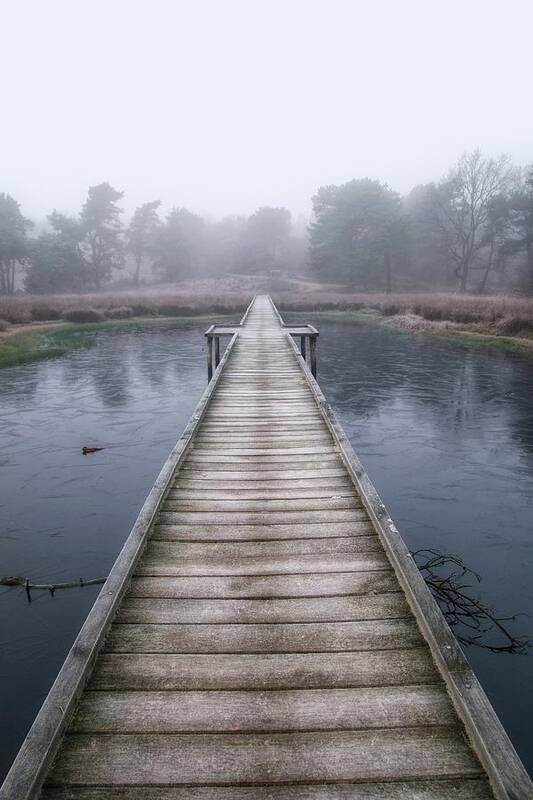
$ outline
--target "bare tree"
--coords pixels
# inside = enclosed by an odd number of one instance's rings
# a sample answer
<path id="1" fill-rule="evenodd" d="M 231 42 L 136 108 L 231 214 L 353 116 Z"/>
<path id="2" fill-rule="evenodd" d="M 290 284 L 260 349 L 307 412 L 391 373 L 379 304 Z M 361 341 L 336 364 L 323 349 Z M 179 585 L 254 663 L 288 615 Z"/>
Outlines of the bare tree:
<path id="1" fill-rule="evenodd" d="M 470 153 L 463 154 L 444 180 L 432 188 L 432 200 L 434 220 L 441 233 L 448 256 L 454 267 L 455 274 L 462 292 L 467 290 L 470 272 L 480 251 L 488 243 L 485 234 L 496 197 L 506 194 L 511 178 L 510 158 L 505 154 L 496 159 L 484 158 L 480 150 L 476 149 Z"/>

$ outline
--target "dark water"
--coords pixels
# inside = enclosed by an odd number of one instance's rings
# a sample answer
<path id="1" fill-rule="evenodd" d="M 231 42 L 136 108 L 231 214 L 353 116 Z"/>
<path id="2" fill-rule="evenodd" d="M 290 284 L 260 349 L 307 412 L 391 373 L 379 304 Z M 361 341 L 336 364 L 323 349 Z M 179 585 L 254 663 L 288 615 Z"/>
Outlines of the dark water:
<path id="1" fill-rule="evenodd" d="M 533 611 L 533 555 L 531 545 L 533 506 L 533 357 L 465 346 L 431 337 L 402 334 L 372 325 L 349 325 L 315 320 L 320 330 L 319 381 L 411 550 L 428 546 L 459 555 L 482 575 L 479 596 L 502 614 Z M 19 574 L 47 582 L 105 575 L 113 562 L 160 467 L 186 423 L 205 385 L 203 322 L 176 327 L 98 334 L 96 347 L 50 362 L 0 370 L 0 574 Z M 30 606 L 22 589 L 0 588 L 0 772 L 6 771 L 98 592 L 98 587 L 57 592 L 56 596 L 35 592 Z M 529 722 L 533 715 L 532 656 L 497 654 L 471 647 L 465 651 L 525 762 L 533 770 L 533 745 Z M 513 624 L 515 632 L 532 635 L 532 619 L 525 617 Z M 109 445 L 103 452 L 83 457 L 80 447 L 92 444 Z"/>

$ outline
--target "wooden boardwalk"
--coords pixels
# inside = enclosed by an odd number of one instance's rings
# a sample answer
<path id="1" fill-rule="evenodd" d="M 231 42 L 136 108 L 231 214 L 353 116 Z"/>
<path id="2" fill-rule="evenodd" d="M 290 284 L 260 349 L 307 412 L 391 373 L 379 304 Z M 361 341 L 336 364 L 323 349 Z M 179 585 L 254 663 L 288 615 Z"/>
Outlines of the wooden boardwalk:
<path id="1" fill-rule="evenodd" d="M 403 543 L 268 297 L 258 297 L 251 305 L 186 432 L 171 456 L 0 793 L 3 800 L 37 797 L 53 800 L 374 800 L 533 798 L 533 786 L 411 560 Z"/>

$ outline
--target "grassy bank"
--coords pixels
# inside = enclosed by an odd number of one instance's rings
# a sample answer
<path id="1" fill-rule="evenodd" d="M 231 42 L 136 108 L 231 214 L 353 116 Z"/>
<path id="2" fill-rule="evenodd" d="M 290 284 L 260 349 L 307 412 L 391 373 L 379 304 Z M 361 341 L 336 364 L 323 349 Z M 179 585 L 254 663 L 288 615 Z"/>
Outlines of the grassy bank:
<path id="1" fill-rule="evenodd" d="M 207 327 L 211 320 L 210 316 L 197 315 L 193 317 L 169 318 L 133 318 L 125 320 L 83 324 L 58 323 L 45 326 L 26 326 L 20 330 L 10 331 L 8 335 L 0 335 L 0 368 L 44 360 L 61 356 L 73 350 L 90 347 L 95 343 L 95 333 L 107 330 L 120 330 L 143 329 L 164 326 L 178 326 L 203 321 Z"/>
<path id="2" fill-rule="evenodd" d="M 463 344 L 469 347 L 490 348 L 497 348 L 501 350 L 528 352 L 533 358 L 533 338 L 514 337 L 501 335 L 496 335 L 486 332 L 468 330 L 466 326 L 451 323 L 442 325 L 430 323 L 420 317 L 415 326 L 403 324 L 403 317 L 387 316 L 374 309 L 364 308 L 364 309 L 345 311 L 317 311 L 311 312 L 318 325 L 322 322 L 333 322 L 347 325 L 370 324 L 383 325 L 394 329 L 401 333 L 423 333 L 449 339 L 456 344 Z M 309 311 L 291 312 L 285 311 L 285 318 L 287 322 L 302 323 L 308 320 L 310 315 Z"/>
<path id="3" fill-rule="evenodd" d="M 226 315 L 239 319 L 254 293 L 271 293 L 281 313 L 298 312 L 359 312 L 376 316 L 397 329 L 413 332 L 431 332 L 487 338 L 487 343 L 514 342 L 521 346 L 533 342 L 533 299 L 502 295 L 488 296 L 460 295 L 449 293 L 401 293 L 388 295 L 380 293 L 357 292 L 345 287 L 313 283 L 306 279 L 279 277 L 234 275 L 219 279 L 208 279 L 163 286 L 146 287 L 135 290 L 95 293 L 79 295 L 20 296 L 0 299 L 0 366 L 59 355 L 75 347 L 87 346 L 92 340 L 87 334 L 103 327 L 138 323 L 141 317 L 146 320 L 205 316 L 211 321 Z"/>
<path id="4" fill-rule="evenodd" d="M 365 293 L 338 293 L 327 291 L 319 294 L 311 292 L 291 300 L 280 294 L 278 301 L 281 310 L 292 311 L 348 311 L 369 310 L 387 318 L 397 327 L 412 331 L 425 330 L 463 330 L 495 336 L 533 338 L 533 299 L 501 295 L 493 296 L 462 295 L 439 293 L 434 294 L 406 293 L 392 295 Z"/>

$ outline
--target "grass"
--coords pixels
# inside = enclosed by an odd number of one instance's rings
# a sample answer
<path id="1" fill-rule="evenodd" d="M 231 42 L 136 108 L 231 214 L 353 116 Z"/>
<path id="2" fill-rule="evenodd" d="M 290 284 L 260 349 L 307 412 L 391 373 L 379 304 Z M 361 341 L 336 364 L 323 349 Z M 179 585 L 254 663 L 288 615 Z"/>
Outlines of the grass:
<path id="1" fill-rule="evenodd" d="M 234 276 L 219 280 L 209 279 L 173 284 L 118 291 L 107 291 L 77 295 L 68 294 L 48 295 L 19 295 L 12 297 L 0 297 L 0 319 L 12 324 L 28 324 L 34 321 L 44 321 L 70 318 L 74 321 L 87 322 L 102 316 L 109 319 L 145 316 L 192 316 L 208 313 L 215 315 L 242 312 L 254 293 L 269 291 L 268 279 L 255 276 Z"/>
<path id="2" fill-rule="evenodd" d="M 367 320 L 372 315 L 386 319 L 396 328 L 411 331 L 464 332 L 487 336 L 493 339 L 533 340 L 533 298 L 504 295 L 460 295 L 452 293 L 407 292 L 388 295 L 381 293 L 355 291 L 346 287 L 314 283 L 307 278 L 230 275 L 217 279 L 205 279 L 169 285 L 77 295 L 19 296 L 0 299 L 0 339 L 0 365 L 16 363 L 59 355 L 74 346 L 80 346 L 81 333 L 111 325 L 122 325 L 143 318 L 185 318 L 205 316 L 211 321 L 229 314 L 239 319 L 254 293 L 270 293 L 282 313 L 296 312 L 365 313 Z M 60 325 L 65 318 L 74 321 L 62 334 L 52 334 L 51 326 L 46 330 L 16 330 L 19 325 L 34 325 L 38 322 L 53 321 Z"/>
<path id="3" fill-rule="evenodd" d="M 60 356 L 73 349 L 90 346 L 91 342 L 87 337 L 73 329 L 61 327 L 54 330 L 41 331 L 31 330 L 20 331 L 0 340 L 0 368 L 32 362 Z"/>
<path id="4" fill-rule="evenodd" d="M 62 356 L 75 349 L 88 348 L 95 344 L 95 333 L 110 330 L 121 330 L 144 329 L 148 327 L 179 326 L 204 320 L 206 327 L 211 320 L 210 316 L 198 315 L 190 318 L 133 318 L 125 320 L 110 320 L 100 323 L 77 324 L 61 323 L 49 327 L 30 330 L 22 330 L 0 338 L 0 368 L 34 362 Z"/>

